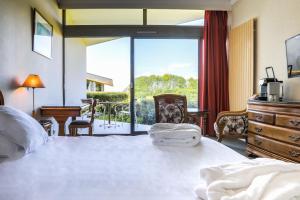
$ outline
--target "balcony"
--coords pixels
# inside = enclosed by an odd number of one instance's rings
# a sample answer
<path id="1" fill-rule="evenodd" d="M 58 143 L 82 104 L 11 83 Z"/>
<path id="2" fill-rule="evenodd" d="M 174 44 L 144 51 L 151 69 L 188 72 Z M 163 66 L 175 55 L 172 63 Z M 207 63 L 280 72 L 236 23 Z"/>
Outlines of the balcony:
<path id="1" fill-rule="evenodd" d="M 97 104 L 95 110 L 95 114 L 94 129 L 93 133 L 96 135 L 125 134 L 132 133 L 131 126 L 131 112 L 134 112 L 134 122 L 132 126 L 134 126 L 134 132 L 145 132 L 150 129 L 151 125 L 155 123 L 155 113 L 154 100 L 152 96 L 147 98 L 141 98 L 135 99 L 134 104 L 134 110 L 130 109 L 129 97 L 128 93 L 124 92 L 91 92 L 93 93 L 88 93 L 88 97 L 92 98 L 97 100 Z M 189 109 L 197 107 L 197 103 L 192 101 L 187 104 Z M 87 110 L 83 118 L 87 118 L 91 116 L 91 112 Z M 81 132 L 81 134 L 87 134 L 87 130 L 86 132 Z M 86 103 L 91 100 L 85 100 L 85 104 Z"/>

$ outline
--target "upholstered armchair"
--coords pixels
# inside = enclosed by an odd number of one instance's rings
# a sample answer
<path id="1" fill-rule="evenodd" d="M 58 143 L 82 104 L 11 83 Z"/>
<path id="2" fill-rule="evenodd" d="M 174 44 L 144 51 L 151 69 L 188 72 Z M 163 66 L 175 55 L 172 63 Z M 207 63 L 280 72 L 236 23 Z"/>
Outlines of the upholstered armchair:
<path id="1" fill-rule="evenodd" d="M 248 116 L 246 110 L 242 110 L 244 111 L 225 111 L 218 114 L 217 119 L 214 125 L 214 128 L 219 142 L 221 142 L 224 137 L 233 138 L 243 138 L 247 140 L 248 122 Z"/>

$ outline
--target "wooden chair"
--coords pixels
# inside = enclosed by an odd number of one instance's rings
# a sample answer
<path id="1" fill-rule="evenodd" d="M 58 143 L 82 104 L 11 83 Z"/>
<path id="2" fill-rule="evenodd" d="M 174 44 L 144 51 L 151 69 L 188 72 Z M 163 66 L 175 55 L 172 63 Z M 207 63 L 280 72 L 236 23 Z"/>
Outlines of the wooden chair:
<path id="1" fill-rule="evenodd" d="M 187 111 L 187 101 L 186 96 L 173 94 L 161 94 L 163 95 L 154 96 L 155 106 L 156 123 L 186 123 L 188 122 Z"/>
<path id="2" fill-rule="evenodd" d="M 70 136 L 77 136 L 78 134 L 78 129 L 87 128 L 89 129 L 89 136 L 92 136 L 93 132 L 93 126 L 95 114 L 95 108 L 97 104 L 97 101 L 95 100 L 94 99 L 91 108 L 91 116 L 90 120 L 75 120 L 70 123 L 69 128 Z"/>

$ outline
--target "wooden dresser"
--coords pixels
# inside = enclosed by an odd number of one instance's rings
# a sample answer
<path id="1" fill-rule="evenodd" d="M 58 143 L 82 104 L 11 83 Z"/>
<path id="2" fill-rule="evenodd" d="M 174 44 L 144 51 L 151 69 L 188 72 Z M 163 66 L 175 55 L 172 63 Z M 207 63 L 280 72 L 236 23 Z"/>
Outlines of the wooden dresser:
<path id="1" fill-rule="evenodd" d="M 275 158 L 287 161 L 300 162 L 300 103 L 274 103 L 258 101 L 248 101 L 248 117 L 249 121 L 248 134 L 248 144 L 247 149 L 248 153 L 253 154 L 258 156 Z"/>

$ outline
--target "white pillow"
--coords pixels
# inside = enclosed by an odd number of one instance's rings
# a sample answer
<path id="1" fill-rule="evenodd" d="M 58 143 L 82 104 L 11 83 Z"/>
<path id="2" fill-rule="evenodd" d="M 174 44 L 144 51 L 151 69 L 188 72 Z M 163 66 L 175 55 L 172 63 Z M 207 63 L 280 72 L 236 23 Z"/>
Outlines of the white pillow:
<path id="1" fill-rule="evenodd" d="M 35 150 L 41 145 L 46 143 L 48 139 L 48 135 L 41 125 L 33 118 L 27 114 L 21 111 L 11 107 L 7 106 L 0 106 L 0 134 L 6 137 L 11 142 L 20 146 L 24 148 L 26 154 Z"/>
<path id="2" fill-rule="evenodd" d="M 16 156 L 17 154 L 18 153 L 23 150 L 22 147 L 19 146 L 11 142 L 5 137 L 1 135 L 0 136 L 0 157 L 7 157 L 12 158 Z"/>

